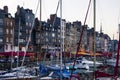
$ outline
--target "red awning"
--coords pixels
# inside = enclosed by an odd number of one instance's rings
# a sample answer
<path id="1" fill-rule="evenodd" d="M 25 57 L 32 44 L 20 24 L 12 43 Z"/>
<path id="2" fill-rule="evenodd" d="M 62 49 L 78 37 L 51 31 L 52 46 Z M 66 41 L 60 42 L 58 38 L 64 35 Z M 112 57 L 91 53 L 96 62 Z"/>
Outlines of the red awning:
<path id="1" fill-rule="evenodd" d="M 24 56 L 24 55 L 28 57 L 33 56 L 34 56 L 34 53 L 30 52 L 26 52 L 26 55 L 25 52 L 18 52 L 20 53 L 16 52 L 0 52 L 0 55 L 9 56 L 13 56 L 11 55 L 16 56 L 19 54 L 19 56 Z"/>

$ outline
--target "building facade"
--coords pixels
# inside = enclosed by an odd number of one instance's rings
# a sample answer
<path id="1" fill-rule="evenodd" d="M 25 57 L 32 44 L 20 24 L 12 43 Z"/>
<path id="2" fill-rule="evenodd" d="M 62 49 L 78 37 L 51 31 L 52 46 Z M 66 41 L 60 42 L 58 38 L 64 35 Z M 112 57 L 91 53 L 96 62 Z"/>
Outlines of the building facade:
<path id="1" fill-rule="evenodd" d="M 16 50 L 22 51 L 26 51 L 24 50 L 29 51 L 33 51 L 33 45 L 32 38 L 33 38 L 32 34 L 32 30 L 34 26 L 34 13 L 33 15 L 32 10 L 28 9 L 24 9 L 23 7 L 18 6 L 17 8 L 17 12 L 15 14 L 15 30 L 14 35 L 15 33 L 14 40 L 15 42 L 14 43 Z"/>
<path id="2" fill-rule="evenodd" d="M 6 6 L 5 5 L 3 11 L 1 8 L 0 11 L 0 52 L 10 52 L 14 50 L 14 45 L 13 47 L 14 43 L 13 45 L 14 38 L 12 37 L 15 35 L 13 35 L 15 24 L 14 18 L 12 17 L 10 13 L 8 13 L 8 7 Z"/>

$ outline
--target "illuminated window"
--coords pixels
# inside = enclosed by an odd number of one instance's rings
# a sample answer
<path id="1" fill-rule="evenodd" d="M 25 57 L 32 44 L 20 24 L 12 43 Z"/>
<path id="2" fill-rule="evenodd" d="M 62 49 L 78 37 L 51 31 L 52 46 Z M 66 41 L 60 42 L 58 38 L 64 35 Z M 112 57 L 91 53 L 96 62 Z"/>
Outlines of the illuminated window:
<path id="1" fill-rule="evenodd" d="M 55 37 L 55 35 L 56 34 L 52 33 L 52 37 Z"/>

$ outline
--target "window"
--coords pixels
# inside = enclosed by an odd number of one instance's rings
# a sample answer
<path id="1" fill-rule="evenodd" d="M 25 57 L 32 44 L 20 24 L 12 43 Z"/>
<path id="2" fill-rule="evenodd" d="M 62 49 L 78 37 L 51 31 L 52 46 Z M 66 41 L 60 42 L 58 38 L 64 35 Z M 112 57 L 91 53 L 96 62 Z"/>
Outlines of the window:
<path id="1" fill-rule="evenodd" d="M 30 18 L 30 16 L 28 16 L 28 21 Z"/>
<path id="2" fill-rule="evenodd" d="M 0 19 L 0 24 L 3 25 L 3 19 Z"/>
<path id="3" fill-rule="evenodd" d="M 20 30 L 22 30 L 22 26 L 20 26 Z"/>
<path id="4" fill-rule="evenodd" d="M 45 29 L 48 30 L 48 28 Z"/>
<path id="5" fill-rule="evenodd" d="M 31 23 L 29 23 L 30 28 L 31 27 Z"/>
<path id="6" fill-rule="evenodd" d="M 6 49 L 8 49 L 8 45 L 6 45 Z"/>
<path id="7" fill-rule="evenodd" d="M 13 46 L 11 44 L 11 50 L 13 50 Z"/>
<path id="8" fill-rule="evenodd" d="M 30 42 L 31 42 L 31 38 L 28 38 Z"/>
<path id="9" fill-rule="evenodd" d="M 0 28 L 0 33 L 3 33 L 3 28 Z"/>
<path id="10" fill-rule="evenodd" d="M 7 26 L 9 26 L 9 22 L 7 20 Z"/>
<path id="11" fill-rule="evenodd" d="M 3 40 L 4 39 L 0 38 L 0 42 L 3 42 Z"/>
<path id="12" fill-rule="evenodd" d="M 13 30 L 11 28 L 11 34 L 13 34 Z"/>
<path id="13" fill-rule="evenodd" d="M 6 36 L 6 42 L 8 42 L 8 38 Z"/>
<path id="14" fill-rule="evenodd" d="M 26 43 L 28 41 L 28 37 L 26 37 Z"/>
<path id="15" fill-rule="evenodd" d="M 29 30 L 29 35 L 31 32 L 31 30 Z"/>
<path id="16" fill-rule="evenodd" d="M 12 20 L 10 23 L 10 26 L 13 26 Z"/>
<path id="17" fill-rule="evenodd" d="M 13 38 L 10 38 L 10 42 L 12 43 L 13 42 Z"/>
<path id="18" fill-rule="evenodd" d="M 46 31 L 46 36 L 48 36 L 48 33 Z"/>
<path id="19" fill-rule="evenodd" d="M 48 42 L 48 38 L 46 38 L 46 42 Z"/>
<path id="20" fill-rule="evenodd" d="M 55 37 L 55 35 L 56 34 L 52 33 L 52 37 Z"/>
<path id="21" fill-rule="evenodd" d="M 26 28 L 26 34 L 28 34 L 28 30 Z"/>
<path id="22" fill-rule="evenodd" d="M 28 26 L 28 22 L 26 22 L 26 26 Z"/>
<path id="23" fill-rule="evenodd" d="M 38 45 L 40 43 L 40 39 L 38 39 L 37 41 Z"/>
<path id="24" fill-rule="evenodd" d="M 6 28 L 6 34 L 10 33 L 9 32 L 8 28 L 7 30 Z"/>
<path id="25" fill-rule="evenodd" d="M 19 32 L 19 36 L 23 35 L 21 34 L 23 33 Z"/>
<path id="26" fill-rule="evenodd" d="M 60 29 L 58 29 L 58 32 L 60 32 Z"/>
<path id="27" fill-rule="evenodd" d="M 58 34 L 58 37 L 60 37 L 60 34 Z"/>
<path id="28" fill-rule="evenodd" d="M 54 31 L 54 28 L 52 28 L 52 31 Z"/>

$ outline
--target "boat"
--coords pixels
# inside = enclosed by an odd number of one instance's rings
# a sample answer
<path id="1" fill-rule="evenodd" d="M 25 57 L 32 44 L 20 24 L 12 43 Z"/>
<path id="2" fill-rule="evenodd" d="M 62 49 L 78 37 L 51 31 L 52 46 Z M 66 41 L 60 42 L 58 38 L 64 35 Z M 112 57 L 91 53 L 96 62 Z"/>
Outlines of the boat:
<path id="1" fill-rule="evenodd" d="M 22 67 L 13 68 L 12 70 L 9 70 L 5 72 L 0 75 L 0 79 L 4 80 L 17 79 L 15 80 L 19 79 L 23 79 L 22 78 L 26 79 L 27 78 L 32 78 L 30 79 L 38 77 L 33 75 L 35 74 L 30 72 L 34 70 L 29 69 L 31 68 L 27 68 L 24 66 Z"/>
<path id="2" fill-rule="evenodd" d="M 52 65 L 46 65 L 46 68 L 49 70 L 53 70 L 57 71 L 60 70 L 60 64 L 56 64 Z M 64 64 L 62 67 L 63 70 L 64 66 Z"/>
<path id="3" fill-rule="evenodd" d="M 70 70 L 73 69 L 81 69 L 89 70 L 89 65 L 85 63 L 81 62 L 83 61 L 77 60 L 75 63 L 75 64 L 74 68 L 73 67 L 73 62 L 67 63 L 66 64 L 66 69 Z"/>
<path id="4" fill-rule="evenodd" d="M 115 67 L 116 65 L 116 58 L 110 58 L 112 59 L 107 59 L 106 62 L 107 65 Z M 120 66 L 120 59 L 119 62 L 118 66 Z"/>
<path id="5" fill-rule="evenodd" d="M 107 77 L 103 77 L 101 78 L 97 78 L 97 80 L 115 80 Z"/>
<path id="6" fill-rule="evenodd" d="M 40 80 L 55 80 L 60 79 L 60 76 L 63 80 L 66 79 L 70 79 L 71 73 L 72 72 L 70 72 L 65 69 L 62 70 L 62 75 L 60 70 L 58 71 L 51 71 L 49 74 L 49 75 L 41 77 Z M 75 73 L 71 74 L 74 75 L 78 75 Z"/>
<path id="7" fill-rule="evenodd" d="M 36 80 L 38 78 L 31 76 L 26 76 L 22 77 L 24 76 L 20 76 L 18 77 L 12 77 L 4 78 L 0 78 L 0 80 Z"/>
<path id="8" fill-rule="evenodd" d="M 93 68 L 94 66 L 94 61 L 87 60 L 85 57 L 80 57 L 75 61 L 81 61 L 83 63 L 88 64 L 90 68 Z M 96 67 L 102 66 L 104 64 L 96 61 L 96 64 L 95 62 Z"/>
<path id="9" fill-rule="evenodd" d="M 60 79 L 60 75 L 55 72 L 57 71 L 52 71 L 46 76 L 44 76 L 39 79 L 42 80 L 49 80 Z"/>

